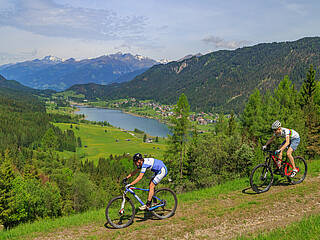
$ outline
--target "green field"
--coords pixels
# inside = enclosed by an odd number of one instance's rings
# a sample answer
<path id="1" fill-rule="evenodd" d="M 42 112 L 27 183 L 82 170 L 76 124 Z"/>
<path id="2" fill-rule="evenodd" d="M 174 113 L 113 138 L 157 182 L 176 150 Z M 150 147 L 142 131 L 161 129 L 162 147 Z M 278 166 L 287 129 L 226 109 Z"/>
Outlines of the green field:
<path id="1" fill-rule="evenodd" d="M 82 124 L 72 124 L 72 129 L 70 123 L 55 123 L 55 125 L 60 127 L 62 130 L 71 129 L 74 131 L 76 137 L 80 136 L 82 143 L 82 148 L 77 148 L 76 152 L 77 156 L 83 160 L 88 159 L 97 162 L 100 157 L 108 158 L 111 155 L 120 155 L 129 153 L 131 155 L 137 152 L 150 155 L 157 158 L 162 159 L 164 151 L 166 146 L 164 138 L 159 138 L 159 142 L 147 143 L 143 142 L 142 138 L 142 134 L 138 134 L 134 132 L 127 131 L 114 127 L 97 125 L 81 123 Z M 66 151 L 61 154 L 64 157 L 70 157 L 76 153 Z"/>

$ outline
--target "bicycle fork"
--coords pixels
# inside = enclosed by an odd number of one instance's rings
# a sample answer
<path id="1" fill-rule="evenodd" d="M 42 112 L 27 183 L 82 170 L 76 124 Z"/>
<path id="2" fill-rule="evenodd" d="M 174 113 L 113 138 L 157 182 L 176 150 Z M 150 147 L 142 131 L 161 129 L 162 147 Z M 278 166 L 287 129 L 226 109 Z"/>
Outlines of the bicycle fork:
<path id="1" fill-rule="evenodd" d="M 121 207 L 119 211 L 119 215 L 122 216 L 124 213 L 124 208 L 126 199 L 126 195 L 124 193 L 123 195 L 123 201 L 122 199 Z"/>
<path id="2" fill-rule="evenodd" d="M 261 173 L 260 179 L 264 181 L 267 177 L 268 172 L 268 168 L 266 166 L 265 168 L 265 172 L 263 173 L 262 171 L 262 175 Z"/>

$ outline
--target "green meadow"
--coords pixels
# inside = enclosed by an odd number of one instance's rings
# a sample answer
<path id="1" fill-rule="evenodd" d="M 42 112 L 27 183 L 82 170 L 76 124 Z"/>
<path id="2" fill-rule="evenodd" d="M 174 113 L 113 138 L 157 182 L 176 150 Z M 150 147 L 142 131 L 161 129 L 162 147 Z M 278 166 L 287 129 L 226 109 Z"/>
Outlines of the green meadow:
<path id="1" fill-rule="evenodd" d="M 143 142 L 143 134 L 137 134 L 137 133 L 113 127 L 82 123 L 78 124 L 62 123 L 55 123 L 55 125 L 60 127 L 63 130 L 70 129 L 74 131 L 76 137 L 81 137 L 82 147 L 77 147 L 76 153 L 66 151 L 62 153 L 62 157 L 70 157 L 75 154 L 84 161 L 86 159 L 97 162 L 100 157 L 106 158 L 111 155 L 133 154 L 137 152 L 144 154 L 150 155 L 157 158 L 162 159 L 166 146 L 164 138 L 159 138 L 159 142 L 147 143 Z"/>

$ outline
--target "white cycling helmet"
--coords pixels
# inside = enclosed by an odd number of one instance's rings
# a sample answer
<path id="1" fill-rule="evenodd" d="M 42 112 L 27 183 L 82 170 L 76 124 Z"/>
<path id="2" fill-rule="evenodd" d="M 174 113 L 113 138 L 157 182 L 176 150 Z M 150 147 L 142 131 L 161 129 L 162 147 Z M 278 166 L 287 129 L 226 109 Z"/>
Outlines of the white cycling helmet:
<path id="1" fill-rule="evenodd" d="M 277 120 L 272 124 L 271 128 L 274 130 L 279 129 L 277 128 L 281 127 L 281 124 L 279 120 Z"/>

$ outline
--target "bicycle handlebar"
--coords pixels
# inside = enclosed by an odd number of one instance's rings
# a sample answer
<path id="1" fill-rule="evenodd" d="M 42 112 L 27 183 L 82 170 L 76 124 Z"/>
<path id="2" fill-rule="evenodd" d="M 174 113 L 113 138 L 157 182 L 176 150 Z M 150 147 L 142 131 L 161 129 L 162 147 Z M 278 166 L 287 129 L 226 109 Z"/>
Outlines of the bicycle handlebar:
<path id="1" fill-rule="evenodd" d="M 275 151 L 266 150 L 266 149 L 262 151 L 269 153 L 273 155 L 277 155 Z"/>

